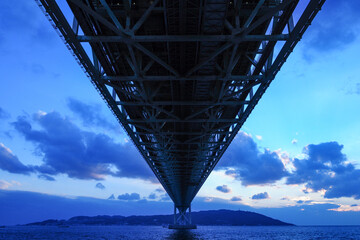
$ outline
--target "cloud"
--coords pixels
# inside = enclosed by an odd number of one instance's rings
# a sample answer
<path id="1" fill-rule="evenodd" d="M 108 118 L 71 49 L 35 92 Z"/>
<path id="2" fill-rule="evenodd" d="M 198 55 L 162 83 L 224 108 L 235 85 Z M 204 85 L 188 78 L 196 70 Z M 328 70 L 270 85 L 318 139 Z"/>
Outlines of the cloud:
<path id="1" fill-rule="evenodd" d="M 115 200 L 115 197 L 113 193 L 111 196 L 106 199 L 110 200 Z"/>
<path id="2" fill-rule="evenodd" d="M 301 204 L 308 204 L 314 201 L 310 200 L 297 200 L 296 203 Z"/>
<path id="3" fill-rule="evenodd" d="M 345 205 L 339 204 L 341 205 L 337 208 L 328 209 L 329 211 L 342 212 L 360 212 L 360 206 L 356 205 L 357 204 L 351 205 Z"/>
<path id="4" fill-rule="evenodd" d="M 5 146 L 4 144 L 0 143 L 0 169 L 12 173 L 20 174 L 24 174 L 27 175 L 33 171 L 32 167 L 26 166 L 19 161 L 18 157 L 13 154 L 10 149 Z"/>
<path id="5" fill-rule="evenodd" d="M 156 189 L 155 190 L 155 191 L 161 193 L 165 192 L 166 191 L 162 188 L 158 188 Z"/>
<path id="6" fill-rule="evenodd" d="M 147 201 L 149 202 L 139 201 L 125 201 L 101 199 L 86 197 L 72 196 L 68 197 L 32 192 L 18 191 L 0 190 L 0 225 L 11 225 L 42 221 L 49 219 L 66 219 L 76 216 L 118 215 L 124 216 L 137 215 L 148 215 L 171 214 L 173 207 L 173 203 L 169 202 Z"/>
<path id="7" fill-rule="evenodd" d="M 256 135 L 255 137 L 259 140 L 262 140 L 264 138 L 260 135 Z"/>
<path id="8" fill-rule="evenodd" d="M 39 177 L 37 178 L 49 181 L 55 181 L 55 178 L 52 177 L 48 175 L 44 174 L 41 174 L 37 176 Z"/>
<path id="9" fill-rule="evenodd" d="M 296 139 L 294 139 L 290 142 L 293 144 L 297 144 L 298 140 Z"/>
<path id="10" fill-rule="evenodd" d="M 230 193 L 231 191 L 231 190 L 227 185 L 223 185 L 221 186 L 217 186 L 216 189 L 217 190 L 224 193 Z"/>
<path id="11" fill-rule="evenodd" d="M 6 119 L 10 117 L 10 114 L 8 113 L 0 107 L 0 119 Z"/>
<path id="12" fill-rule="evenodd" d="M 98 188 L 102 190 L 106 188 L 105 187 L 102 183 L 97 183 L 95 186 L 95 188 Z"/>
<path id="13" fill-rule="evenodd" d="M 239 132 L 222 159 L 219 162 L 217 169 L 225 169 L 227 175 L 231 175 L 236 179 L 241 181 L 242 185 L 269 184 L 277 181 L 288 175 L 283 163 L 276 152 L 272 152 L 266 149 L 261 153 L 252 137 L 244 132 Z"/>
<path id="14" fill-rule="evenodd" d="M 316 17 L 312 25 L 308 30 L 306 34 L 305 45 L 306 43 L 306 55 L 311 54 L 315 50 L 318 52 L 329 52 L 327 51 L 342 49 L 355 41 L 358 36 L 358 33 L 360 21 L 360 17 L 357 10 L 360 9 L 360 1 L 346 0 L 339 1 L 333 0 L 329 0 L 324 4 L 323 8 Z"/>
<path id="15" fill-rule="evenodd" d="M 150 193 L 152 194 L 149 194 L 148 198 L 153 200 L 154 199 L 158 198 L 156 197 L 158 196 L 154 193 Z"/>
<path id="16" fill-rule="evenodd" d="M 12 187 L 12 184 L 6 181 L 2 180 L 0 180 L 0 189 L 6 189 L 10 187 L 11 185 Z"/>
<path id="17" fill-rule="evenodd" d="M 303 153 L 307 156 L 303 159 L 299 159 L 295 158 L 293 162 L 295 169 L 287 179 L 287 184 L 305 184 L 306 190 L 307 192 L 311 191 L 318 192 L 325 189 L 325 198 L 329 198 L 352 197 L 356 199 L 360 199 L 360 170 L 355 168 L 355 166 L 347 161 L 347 157 L 342 152 L 343 146 L 336 142 L 325 142 L 327 143 L 316 144 L 311 144 L 304 148 Z"/>
<path id="18" fill-rule="evenodd" d="M 68 119 L 63 117 L 57 112 L 43 114 L 38 114 L 34 121 L 42 128 L 38 130 L 33 129 L 31 123 L 24 117 L 18 117 L 17 121 L 13 123 L 15 129 L 36 146 L 36 151 L 43 156 L 43 164 L 39 166 L 34 166 L 35 170 L 43 174 L 52 175 L 65 174 L 72 178 L 101 180 L 107 175 L 120 177 L 137 178 L 156 182 L 156 178 L 138 152 L 134 146 L 130 143 L 121 144 L 117 143 L 111 138 L 104 134 L 99 134 L 92 132 L 87 132 L 82 130 Z M 24 172 L 29 171 L 27 166 L 20 165 L 16 157 L 12 156 L 12 162 L 17 162 L 16 167 L 10 169 Z"/>
<path id="19" fill-rule="evenodd" d="M 11 41 L 23 41 L 24 43 L 31 42 L 35 45 L 45 43 L 50 44 L 57 40 L 56 36 L 41 12 L 34 5 L 28 1 L 18 1 L 10 2 L 0 1 L 0 7 L 1 11 L 0 18 L 0 47 L 5 49 L 4 43 Z M 16 39 L 15 37 L 18 30 L 22 33 L 22 39 Z M 25 16 L 32 16 L 32 21 L 31 21 Z M 25 49 L 20 47 L 19 47 L 19 49 Z"/>
<path id="20" fill-rule="evenodd" d="M 238 201 L 242 201 L 241 197 L 239 197 L 235 196 L 231 198 L 230 201 L 234 201 L 234 202 Z"/>
<path id="21" fill-rule="evenodd" d="M 87 216 L 108 215 L 120 215 L 124 216 L 137 215 L 148 215 L 171 214 L 173 210 L 173 203 L 169 201 L 150 201 L 146 202 L 138 201 L 110 201 L 106 199 L 99 199 L 87 197 L 67 197 L 44 194 L 34 192 L 16 191 L 0 190 L 0 197 L 1 201 L 0 208 L 0 225 L 6 225 L 25 224 L 31 222 L 43 221 L 49 219 L 67 219 L 71 217 L 87 215 Z M 234 202 L 229 202 L 228 200 L 212 198 L 212 201 L 206 203 L 204 197 L 196 197 L 192 204 L 192 211 L 223 209 L 227 209 L 249 211 L 260 213 L 276 219 L 300 225 L 352 225 L 360 221 L 360 216 L 359 212 L 340 212 L 330 211 L 327 209 L 338 208 L 338 205 L 330 204 L 319 204 L 278 208 L 254 208 Z M 304 208 L 305 212 L 301 212 L 300 208 Z"/>
<path id="22" fill-rule="evenodd" d="M 259 193 L 252 196 L 251 199 L 256 200 L 258 200 L 269 199 L 270 197 L 267 192 L 262 192 L 264 193 Z"/>
<path id="23" fill-rule="evenodd" d="M 162 195 L 161 194 L 160 199 L 162 201 L 171 201 L 171 200 L 170 196 L 166 193 Z"/>
<path id="24" fill-rule="evenodd" d="M 84 125 L 89 126 L 96 126 L 106 128 L 112 130 L 114 130 L 117 126 L 111 123 L 105 118 L 100 114 L 101 110 L 99 106 L 87 104 L 75 99 L 69 97 L 68 102 L 68 106 L 70 110 L 78 116 L 82 120 Z"/>
<path id="25" fill-rule="evenodd" d="M 128 194 L 130 193 L 124 193 L 126 194 L 119 195 L 118 198 L 120 200 L 125 200 L 129 201 L 140 200 L 140 195 L 138 193 L 134 193 Z"/>

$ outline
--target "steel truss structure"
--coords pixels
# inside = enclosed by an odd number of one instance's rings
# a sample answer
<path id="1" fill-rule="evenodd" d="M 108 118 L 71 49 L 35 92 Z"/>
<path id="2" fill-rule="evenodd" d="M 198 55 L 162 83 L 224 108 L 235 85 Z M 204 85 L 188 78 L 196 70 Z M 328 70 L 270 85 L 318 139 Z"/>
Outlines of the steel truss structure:
<path id="1" fill-rule="evenodd" d="M 36 0 L 101 95 L 125 130 L 173 201 L 180 214 L 186 212 L 195 196 L 227 148 L 320 9 L 325 0 L 311 0 L 295 24 L 292 15 L 300 0 L 106 0 L 66 0 L 74 16 L 73 23 L 69 22 L 54 0 Z"/>

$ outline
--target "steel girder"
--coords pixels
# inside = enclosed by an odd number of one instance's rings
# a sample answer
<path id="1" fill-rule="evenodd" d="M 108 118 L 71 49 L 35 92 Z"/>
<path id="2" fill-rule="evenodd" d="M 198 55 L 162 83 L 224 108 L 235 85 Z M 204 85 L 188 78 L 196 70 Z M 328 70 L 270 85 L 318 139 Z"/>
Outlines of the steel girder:
<path id="1" fill-rule="evenodd" d="M 138 0 L 66 0 L 74 15 L 73 24 L 69 23 L 58 6 L 55 0 L 36 0 L 107 104 L 125 130 L 180 211 L 185 211 L 263 94 L 326 0 L 311 0 L 297 22 L 293 23 L 292 14 L 299 0 L 237 0 L 233 1 L 217 0 L 156 0 L 152 1 Z M 85 52 L 83 44 L 90 44 L 92 53 Z M 279 46 L 280 51 L 275 54 L 274 47 Z"/>

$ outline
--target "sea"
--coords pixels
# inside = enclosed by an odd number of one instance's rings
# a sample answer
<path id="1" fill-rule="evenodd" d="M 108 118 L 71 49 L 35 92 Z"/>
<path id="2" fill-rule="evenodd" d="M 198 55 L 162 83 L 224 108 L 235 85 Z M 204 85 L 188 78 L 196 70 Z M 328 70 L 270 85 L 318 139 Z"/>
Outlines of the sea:
<path id="1" fill-rule="evenodd" d="M 326 239 L 360 239 L 360 226 L 256 226 L 252 227 L 248 226 L 198 226 L 198 229 L 188 230 L 175 230 L 164 228 L 160 226 L 64 226 L 60 227 L 56 226 L 11 226 L 0 228 L 0 239 L 4 239 L 8 240 L 15 239 L 113 239 L 136 240 L 159 240 L 163 239 L 168 240 L 201 240 L 214 239 L 218 240 L 247 239 L 305 240 Z"/>

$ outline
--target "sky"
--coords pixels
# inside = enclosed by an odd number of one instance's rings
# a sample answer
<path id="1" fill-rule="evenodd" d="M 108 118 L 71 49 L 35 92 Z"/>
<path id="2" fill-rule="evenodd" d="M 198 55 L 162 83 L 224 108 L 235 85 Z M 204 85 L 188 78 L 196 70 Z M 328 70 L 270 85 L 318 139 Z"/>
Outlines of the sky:
<path id="1" fill-rule="evenodd" d="M 12 225 L 45 220 L 50 218 L 63 219 L 78 215 L 94 216 L 99 214 L 126 215 L 170 214 L 173 210 L 173 204 L 123 130 L 34 1 L 22 0 L 14 1 L 0 1 L 0 103 L 0 214 L 0 225 Z M 357 58 L 360 48 L 360 16 L 357 11 L 360 7 L 360 2 L 349 0 L 328 0 L 253 111 L 215 169 L 211 174 L 193 202 L 192 211 L 212 209 L 227 209 L 252 211 L 299 225 L 360 225 L 360 220 L 360 98 L 360 63 Z M 295 15 L 295 21 L 307 1 L 301 1 Z M 72 16 L 63 1 L 58 1 L 67 16 Z"/>

